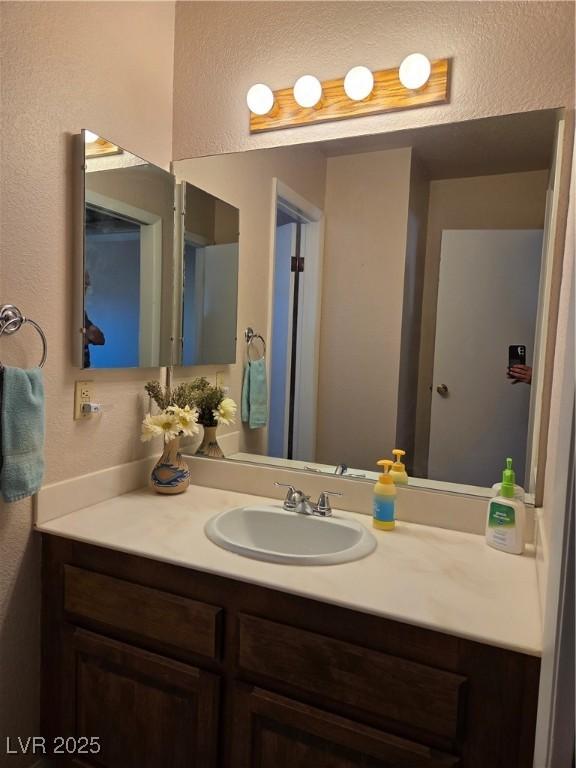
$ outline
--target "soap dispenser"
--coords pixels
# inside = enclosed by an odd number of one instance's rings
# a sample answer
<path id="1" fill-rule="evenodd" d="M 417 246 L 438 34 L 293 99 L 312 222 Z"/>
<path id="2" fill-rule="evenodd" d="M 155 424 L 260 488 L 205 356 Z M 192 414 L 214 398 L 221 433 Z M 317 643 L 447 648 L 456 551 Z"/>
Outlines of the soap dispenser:
<path id="1" fill-rule="evenodd" d="M 405 465 L 402 461 L 402 457 L 405 456 L 406 452 L 400 449 L 394 449 L 392 452 L 395 457 L 395 460 L 392 464 L 389 474 L 396 485 L 404 484 L 408 484 L 408 476 Z"/>
<path id="2" fill-rule="evenodd" d="M 489 500 L 486 527 L 486 540 L 489 545 L 497 549 L 514 554 L 522 554 L 524 550 L 525 508 L 524 502 L 515 496 L 515 473 L 512 467 L 512 458 L 506 458 L 506 467 L 503 471 L 501 488 L 498 496 Z"/>
<path id="3" fill-rule="evenodd" d="M 393 530 L 395 526 L 395 506 L 396 490 L 394 482 L 390 474 L 390 470 L 394 462 L 388 459 L 384 459 L 377 462 L 378 466 L 382 467 L 383 470 L 374 486 L 373 513 L 373 526 L 378 529 L 383 530 Z"/>

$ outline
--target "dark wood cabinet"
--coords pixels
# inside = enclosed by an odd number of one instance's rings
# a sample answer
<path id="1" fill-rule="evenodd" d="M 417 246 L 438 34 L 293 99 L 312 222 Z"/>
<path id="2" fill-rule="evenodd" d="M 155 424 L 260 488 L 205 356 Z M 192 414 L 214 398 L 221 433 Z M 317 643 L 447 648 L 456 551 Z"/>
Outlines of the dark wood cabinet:
<path id="1" fill-rule="evenodd" d="M 84 765 L 103 766 L 107 768 L 190 768 L 194 766 L 217 766 L 218 677 L 210 673 L 81 629 L 75 629 L 73 637 L 74 669 L 75 734 L 98 738 L 100 748 L 97 752 L 80 755 Z"/>
<path id="2" fill-rule="evenodd" d="M 56 735 L 98 737 L 102 750 L 97 754 L 74 754 L 60 759 L 60 764 L 88 768 L 450 768 L 531 768 L 540 662 L 535 658 L 221 577 L 55 537 L 43 535 L 43 731 L 50 744 Z"/>
<path id="3" fill-rule="evenodd" d="M 238 687 L 235 694 L 233 751 L 237 768 L 253 768 L 257 766 L 284 768 L 349 768 L 360 766 L 364 768 L 456 768 L 460 763 L 459 758 L 385 733 L 379 730 L 258 688 Z"/>

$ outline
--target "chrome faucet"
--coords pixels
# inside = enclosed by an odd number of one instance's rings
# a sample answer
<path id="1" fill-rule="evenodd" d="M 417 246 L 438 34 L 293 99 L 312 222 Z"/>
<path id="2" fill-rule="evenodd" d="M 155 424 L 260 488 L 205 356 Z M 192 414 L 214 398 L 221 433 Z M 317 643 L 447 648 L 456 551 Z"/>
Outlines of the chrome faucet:
<path id="1" fill-rule="evenodd" d="M 342 496 L 341 492 L 325 491 L 321 492 L 317 504 L 311 504 L 309 495 L 305 495 L 301 490 L 296 489 L 293 485 L 276 482 L 273 484 L 278 487 L 284 487 L 288 489 L 286 496 L 283 503 L 283 508 L 288 511 L 294 511 L 299 514 L 327 517 L 332 515 L 332 511 L 329 498 L 331 495 Z"/>

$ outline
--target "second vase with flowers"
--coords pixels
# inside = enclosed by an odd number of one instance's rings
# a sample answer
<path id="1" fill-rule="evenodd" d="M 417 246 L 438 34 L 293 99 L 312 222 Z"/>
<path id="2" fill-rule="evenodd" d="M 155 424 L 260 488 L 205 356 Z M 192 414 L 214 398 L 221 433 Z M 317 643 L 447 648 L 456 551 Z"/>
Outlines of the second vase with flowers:
<path id="1" fill-rule="evenodd" d="M 230 398 L 226 396 L 221 388 L 210 384 L 204 377 L 193 380 L 192 384 L 195 388 L 196 394 L 194 403 L 198 411 L 198 422 L 203 428 L 203 439 L 195 454 L 215 458 L 223 458 L 224 454 L 217 440 L 217 429 L 219 424 L 229 425 L 233 423 L 237 408 L 236 403 Z"/>
<path id="2" fill-rule="evenodd" d="M 180 439 L 198 434 L 200 424 L 204 429 L 203 440 L 196 454 L 220 458 L 224 455 L 216 440 L 216 430 L 219 423 L 228 424 L 233 423 L 237 405 L 232 399 L 226 396 L 221 388 L 212 385 L 203 377 L 179 385 L 173 390 L 163 387 L 158 381 L 151 381 L 145 387 L 148 394 L 158 407 L 159 413 L 148 413 L 142 424 L 142 440 L 146 441 L 156 437 L 163 437 L 164 450 L 151 475 L 151 485 L 158 493 L 173 494 L 182 493 L 189 487 L 190 475 L 187 463 L 180 454 Z"/>

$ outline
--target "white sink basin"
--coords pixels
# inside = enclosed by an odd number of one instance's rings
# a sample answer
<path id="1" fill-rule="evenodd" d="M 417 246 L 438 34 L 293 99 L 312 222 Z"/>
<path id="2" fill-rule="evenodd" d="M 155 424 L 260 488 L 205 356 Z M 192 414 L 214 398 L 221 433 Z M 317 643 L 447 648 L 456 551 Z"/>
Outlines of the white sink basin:
<path id="1" fill-rule="evenodd" d="M 285 510 L 279 505 L 257 505 L 237 508 L 221 513 L 208 521 L 205 527 L 205 533 L 212 542 L 225 549 L 250 558 L 279 563 L 309 565 L 335 564 L 357 560 L 370 554 L 376 548 L 376 539 L 364 526 L 353 520 L 331 517 L 326 518 L 304 515 Z"/>

